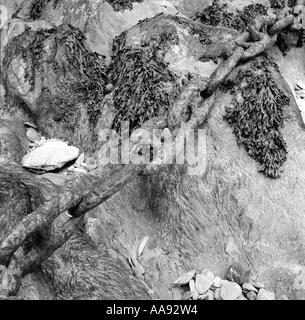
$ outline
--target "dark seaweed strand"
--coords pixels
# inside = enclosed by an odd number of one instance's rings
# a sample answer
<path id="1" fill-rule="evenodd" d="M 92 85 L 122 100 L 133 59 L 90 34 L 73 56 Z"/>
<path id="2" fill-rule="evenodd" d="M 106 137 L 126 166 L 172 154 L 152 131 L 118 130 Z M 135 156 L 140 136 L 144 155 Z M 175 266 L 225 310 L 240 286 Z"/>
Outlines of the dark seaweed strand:
<path id="1" fill-rule="evenodd" d="M 134 2 L 138 2 L 139 3 L 144 1 L 142 0 L 106 0 L 114 9 L 116 11 L 132 10 L 133 8 L 133 4 Z"/>
<path id="2" fill-rule="evenodd" d="M 289 104 L 289 99 L 278 86 L 274 80 L 268 68 L 268 61 L 264 60 L 263 63 L 253 62 L 251 70 L 239 74 L 240 79 L 246 80 L 247 84 L 245 87 L 241 88 L 241 92 L 244 99 L 244 103 L 235 103 L 233 107 L 227 109 L 224 118 L 233 128 L 233 132 L 236 137 L 238 145 L 242 145 L 246 150 L 249 156 L 255 159 L 260 165 L 259 171 L 268 177 L 273 178 L 278 178 L 282 171 L 282 167 L 287 158 L 287 152 L 286 145 L 280 129 L 284 127 L 284 110 Z"/>
<path id="3" fill-rule="evenodd" d="M 120 127 L 121 121 L 129 121 L 131 130 L 138 128 L 146 121 L 157 116 L 165 115 L 170 108 L 172 100 L 179 94 L 179 87 L 176 76 L 169 70 L 167 65 L 163 59 L 164 50 L 170 41 L 176 42 L 176 38 L 171 35 L 168 43 L 166 35 L 161 35 L 162 41 L 153 41 L 153 43 L 141 44 L 144 46 L 135 48 L 125 47 L 125 36 L 122 35 L 115 39 L 113 49 L 113 59 L 110 71 L 110 79 L 114 86 L 113 96 L 115 112 L 115 118 L 113 124 L 115 130 L 120 131 Z"/>
<path id="4" fill-rule="evenodd" d="M 235 13 L 229 12 L 227 4 L 220 4 L 219 0 L 214 0 L 212 4 L 201 12 L 197 13 L 194 17 L 195 20 L 199 19 L 201 23 L 209 25 L 217 26 L 221 25 L 226 27 L 235 29 L 239 31 L 245 31 L 248 25 L 254 20 L 257 15 L 267 15 L 267 9 L 264 5 L 260 4 L 253 4 L 246 6 L 241 10 L 239 10 Z"/>

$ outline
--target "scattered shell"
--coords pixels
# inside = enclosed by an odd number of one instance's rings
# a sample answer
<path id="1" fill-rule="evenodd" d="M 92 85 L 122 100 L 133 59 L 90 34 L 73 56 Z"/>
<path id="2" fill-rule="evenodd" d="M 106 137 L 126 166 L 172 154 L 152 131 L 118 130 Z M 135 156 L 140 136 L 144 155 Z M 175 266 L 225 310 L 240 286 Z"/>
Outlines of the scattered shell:
<path id="1" fill-rule="evenodd" d="M 177 279 L 177 280 L 173 282 L 173 285 L 181 286 L 184 285 L 189 284 L 190 281 L 195 277 L 196 271 L 197 270 L 193 270 L 189 272 L 184 274 Z"/>
<path id="2" fill-rule="evenodd" d="M 141 242 L 138 248 L 137 254 L 139 258 L 141 256 L 144 250 L 149 239 L 149 236 L 145 236 Z"/>

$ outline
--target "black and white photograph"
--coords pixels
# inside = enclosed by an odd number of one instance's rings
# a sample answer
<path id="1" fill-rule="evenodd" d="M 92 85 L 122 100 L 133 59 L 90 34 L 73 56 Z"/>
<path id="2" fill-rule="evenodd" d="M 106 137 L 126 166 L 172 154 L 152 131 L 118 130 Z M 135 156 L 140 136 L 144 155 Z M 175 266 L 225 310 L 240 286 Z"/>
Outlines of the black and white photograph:
<path id="1" fill-rule="evenodd" d="M 213 300 L 214 307 L 222 301 L 231 301 L 233 305 L 245 301 L 305 300 L 305 0 L 0 0 L 0 304 L 9 302 L 12 311 L 15 301 L 98 301 L 106 317 L 125 319 L 180 315 L 189 319 L 202 318 L 206 306 Z"/>

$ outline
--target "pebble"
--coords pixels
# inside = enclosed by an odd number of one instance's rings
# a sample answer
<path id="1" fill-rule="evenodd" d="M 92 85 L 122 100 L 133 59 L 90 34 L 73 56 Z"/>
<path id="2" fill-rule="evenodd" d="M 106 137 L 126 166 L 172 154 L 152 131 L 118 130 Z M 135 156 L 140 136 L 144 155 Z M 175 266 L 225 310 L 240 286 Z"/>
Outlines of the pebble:
<path id="1" fill-rule="evenodd" d="M 41 137 L 39 133 L 37 132 L 38 131 L 32 128 L 29 128 L 26 132 L 26 136 L 29 141 L 31 142 L 35 142 L 40 141 Z"/>
<path id="2" fill-rule="evenodd" d="M 201 273 L 197 275 L 196 280 L 196 289 L 199 294 L 203 294 L 209 290 L 213 284 L 214 278 L 214 276 L 212 272 L 208 270 L 204 269 Z"/>
<path id="3" fill-rule="evenodd" d="M 79 152 L 79 148 L 72 146 L 68 146 L 67 143 L 60 140 L 50 139 L 45 142 L 42 146 L 38 147 L 23 157 L 22 162 L 22 166 L 27 168 L 39 170 L 50 171 L 61 168 L 66 164 L 71 161 L 77 159 Z"/>
<path id="4" fill-rule="evenodd" d="M 258 282 L 254 281 L 249 281 L 249 283 L 255 287 L 255 288 L 260 289 L 264 288 L 265 286 L 262 284 Z"/>
<path id="5" fill-rule="evenodd" d="M 247 299 L 252 301 L 257 299 L 257 295 L 254 291 L 250 291 L 246 293 L 246 295 Z"/>
<path id="6" fill-rule="evenodd" d="M 215 300 L 221 300 L 220 293 L 220 288 L 219 288 L 215 290 Z"/>
<path id="7" fill-rule="evenodd" d="M 220 295 L 221 300 L 234 300 L 239 297 L 242 293 L 242 289 L 241 288 L 237 283 L 225 280 L 222 280 L 221 282 Z"/>
<path id="8" fill-rule="evenodd" d="M 189 287 L 191 292 L 195 292 L 196 290 L 195 281 L 192 279 L 189 283 Z"/>
<path id="9" fill-rule="evenodd" d="M 258 294 L 257 296 L 257 300 L 275 300 L 275 293 L 270 291 L 268 291 L 264 289 L 260 289 Z"/>
<path id="10" fill-rule="evenodd" d="M 226 278 L 231 281 L 235 282 L 241 285 L 245 283 L 245 282 L 249 282 L 249 280 L 251 272 L 249 269 L 247 269 L 238 262 L 235 262 L 229 267 L 226 275 Z"/>
<path id="11" fill-rule="evenodd" d="M 242 286 L 242 289 L 245 290 L 249 291 L 253 291 L 257 293 L 258 293 L 258 291 L 252 284 L 247 282 L 248 283 L 244 283 Z"/>
<path id="12" fill-rule="evenodd" d="M 280 296 L 281 297 L 277 300 L 289 300 L 289 298 L 285 295 L 284 295 Z"/>
<path id="13" fill-rule="evenodd" d="M 247 300 L 245 301 L 249 300 L 243 295 L 240 295 L 239 297 L 234 300 L 243 300 L 241 301 Z"/>
<path id="14" fill-rule="evenodd" d="M 221 284 L 221 278 L 217 276 L 214 278 L 213 285 L 213 287 L 218 288 L 222 287 L 221 286 L 220 282 Z"/>
<path id="15" fill-rule="evenodd" d="M 145 236 L 141 242 L 138 248 L 137 253 L 137 254 L 139 258 L 142 254 L 145 248 L 147 243 L 149 240 L 149 236 Z"/>
<path id="16" fill-rule="evenodd" d="M 184 285 L 189 284 L 190 281 L 195 277 L 196 271 L 197 270 L 193 270 L 189 272 L 184 274 L 177 279 L 177 280 L 173 282 L 173 285 L 181 286 Z"/>
<path id="17" fill-rule="evenodd" d="M 83 152 L 77 159 L 75 163 L 75 166 L 79 167 L 80 165 L 81 167 L 84 162 L 85 158 L 85 154 Z"/>
<path id="18" fill-rule="evenodd" d="M 189 300 L 193 298 L 194 294 L 194 292 L 191 292 L 189 291 L 184 294 L 182 299 L 185 300 Z"/>

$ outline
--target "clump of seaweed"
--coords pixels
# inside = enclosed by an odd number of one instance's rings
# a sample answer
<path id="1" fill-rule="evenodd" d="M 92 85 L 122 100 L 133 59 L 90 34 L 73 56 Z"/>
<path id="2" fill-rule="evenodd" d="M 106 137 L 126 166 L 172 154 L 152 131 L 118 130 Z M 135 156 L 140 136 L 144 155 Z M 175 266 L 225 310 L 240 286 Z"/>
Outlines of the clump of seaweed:
<path id="1" fill-rule="evenodd" d="M 219 0 L 214 0 L 212 4 L 201 12 L 196 14 L 194 18 L 200 20 L 204 24 L 215 26 L 222 26 L 235 29 L 239 31 L 245 31 L 247 27 L 258 15 L 267 15 L 267 9 L 264 5 L 260 4 L 252 4 L 244 7 L 243 10 L 238 10 L 235 12 L 230 12 L 227 4 L 220 4 Z"/>
<path id="2" fill-rule="evenodd" d="M 189 30 L 190 34 L 194 36 L 198 36 L 201 43 L 201 44 L 208 45 L 212 44 L 211 38 L 210 37 L 208 33 L 204 30 L 204 26 L 201 26 L 197 24 L 195 24 L 188 20 L 182 17 L 176 16 L 172 19 L 177 23 L 184 26 L 185 27 Z"/>
<path id="3" fill-rule="evenodd" d="M 289 104 L 289 99 L 276 83 L 270 71 L 270 62 L 264 58 L 262 61 L 256 60 L 247 71 L 240 72 L 238 76 L 245 85 L 239 87 L 242 97 L 242 101 L 235 101 L 234 104 L 227 108 L 224 118 L 233 128 L 233 131 L 237 139 L 238 144 L 243 146 L 249 155 L 255 159 L 260 165 L 259 171 L 268 177 L 273 178 L 279 177 L 282 171 L 282 167 L 287 158 L 287 153 L 286 144 L 281 133 L 281 129 L 284 125 L 284 110 Z"/>
<path id="4" fill-rule="evenodd" d="M 286 0 L 270 0 L 270 7 L 274 9 L 283 9 L 286 5 Z"/>
<path id="5" fill-rule="evenodd" d="M 115 11 L 119 11 L 128 10 L 126 9 L 132 10 L 133 8 L 133 4 L 134 2 L 138 2 L 139 3 L 144 1 L 142 0 L 106 0 L 114 9 Z"/>
<path id="6" fill-rule="evenodd" d="M 165 115 L 170 108 L 171 102 L 177 95 L 179 91 L 179 87 L 176 76 L 170 71 L 163 59 L 164 51 L 164 44 L 154 41 L 141 47 L 124 47 L 125 41 L 124 35 L 120 35 L 114 42 L 113 51 L 113 61 L 110 70 L 110 79 L 114 86 L 113 96 L 115 111 L 116 112 L 113 127 L 115 130 L 119 131 L 121 121 L 129 121 L 130 129 L 135 129 L 141 126 L 141 124 L 150 119 L 158 116 Z"/>

